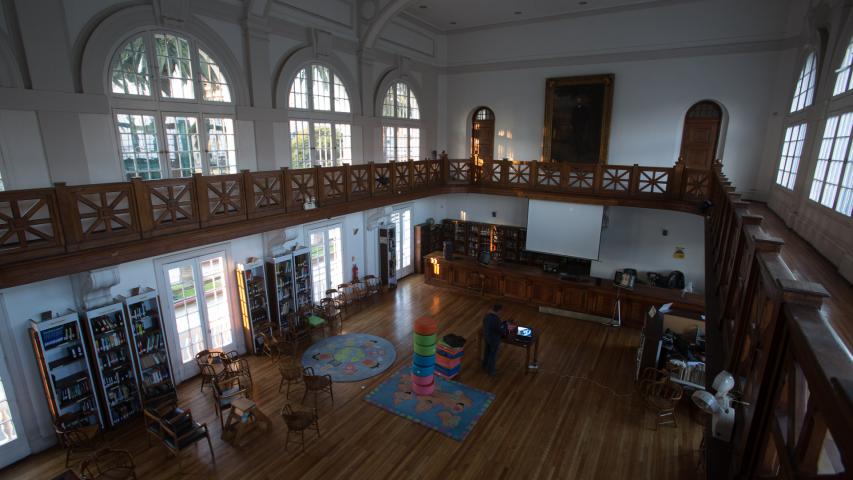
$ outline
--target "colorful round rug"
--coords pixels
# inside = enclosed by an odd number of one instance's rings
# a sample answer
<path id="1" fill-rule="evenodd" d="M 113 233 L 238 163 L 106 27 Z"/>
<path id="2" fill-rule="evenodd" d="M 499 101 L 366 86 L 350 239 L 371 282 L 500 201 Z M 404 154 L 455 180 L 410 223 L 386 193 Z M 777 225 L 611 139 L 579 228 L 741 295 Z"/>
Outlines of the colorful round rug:
<path id="1" fill-rule="evenodd" d="M 329 337 L 311 346 L 304 352 L 302 360 L 303 367 L 313 367 L 315 374 L 322 375 L 329 374 L 334 382 L 351 382 L 363 380 L 379 374 L 389 368 L 395 362 L 396 354 L 394 346 L 388 341 L 380 337 L 357 333 Z"/>

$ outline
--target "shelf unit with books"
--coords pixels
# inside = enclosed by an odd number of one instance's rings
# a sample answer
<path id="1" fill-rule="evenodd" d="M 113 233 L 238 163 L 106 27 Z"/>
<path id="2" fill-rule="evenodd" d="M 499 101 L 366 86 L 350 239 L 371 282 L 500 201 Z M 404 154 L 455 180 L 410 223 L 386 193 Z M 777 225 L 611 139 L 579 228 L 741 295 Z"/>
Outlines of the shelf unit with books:
<path id="1" fill-rule="evenodd" d="M 249 262 L 236 264 L 237 280 L 242 323 L 247 350 L 257 354 L 261 352 L 262 345 L 257 337 L 259 332 L 258 326 L 271 320 L 265 278 L 265 263 L 261 260 L 251 258 Z"/>
<path id="2" fill-rule="evenodd" d="M 128 323 L 125 315 L 123 302 L 118 302 L 84 311 L 88 333 L 89 345 L 92 355 L 97 384 L 106 422 L 111 427 L 122 423 L 142 412 L 138 378 L 134 363 L 131 344 L 128 340 Z"/>
<path id="3" fill-rule="evenodd" d="M 176 390 L 165 331 L 157 291 L 151 288 L 146 289 L 128 297 L 119 297 L 124 303 L 132 337 L 131 344 L 138 376 L 141 386 L 141 396 L 143 405 L 159 403 L 161 399 L 176 398 Z"/>
<path id="4" fill-rule="evenodd" d="M 292 254 L 294 267 L 293 272 L 294 276 L 295 308 L 298 310 L 303 307 L 313 305 L 313 294 L 312 290 L 313 286 L 311 274 L 311 250 L 307 247 L 295 249 Z"/>
<path id="5" fill-rule="evenodd" d="M 53 317 L 50 312 L 45 312 L 43 320 L 38 321 L 30 320 L 29 332 L 31 341 L 51 414 L 54 419 L 67 414 L 80 414 L 74 426 L 103 425 L 99 402 L 94 389 L 94 380 L 89 361 L 88 352 L 85 347 L 78 314 L 70 309 L 63 313 Z"/>

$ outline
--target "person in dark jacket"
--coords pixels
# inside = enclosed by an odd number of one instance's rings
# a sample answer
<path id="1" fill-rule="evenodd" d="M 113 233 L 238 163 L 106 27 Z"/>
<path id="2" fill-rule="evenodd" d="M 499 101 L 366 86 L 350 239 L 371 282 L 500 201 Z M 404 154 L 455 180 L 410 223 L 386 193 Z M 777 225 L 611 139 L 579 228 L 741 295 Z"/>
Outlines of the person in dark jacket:
<path id="1" fill-rule="evenodd" d="M 502 309 L 502 305 L 496 303 L 489 312 L 485 316 L 483 320 L 483 333 L 485 349 L 482 367 L 490 376 L 496 373 L 495 368 L 499 346 L 502 338 L 500 313 Z"/>

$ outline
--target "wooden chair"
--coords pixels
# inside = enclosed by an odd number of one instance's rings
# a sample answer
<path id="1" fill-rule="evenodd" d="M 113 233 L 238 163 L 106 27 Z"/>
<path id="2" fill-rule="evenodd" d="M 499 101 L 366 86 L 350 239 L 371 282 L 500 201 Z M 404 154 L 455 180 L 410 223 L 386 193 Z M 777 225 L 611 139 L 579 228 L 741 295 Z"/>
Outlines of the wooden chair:
<path id="1" fill-rule="evenodd" d="M 266 322 L 259 325 L 256 337 L 261 339 L 262 347 L 262 353 L 274 360 L 278 359 L 283 354 L 286 347 L 280 334 L 279 327 L 271 322 Z"/>
<path id="2" fill-rule="evenodd" d="M 331 400 L 333 406 L 334 404 L 334 398 L 332 384 L 332 380 L 330 375 L 316 375 L 312 367 L 307 367 L 303 369 L 303 382 L 305 387 L 305 391 L 303 396 L 302 403 L 304 404 L 309 393 L 313 393 L 314 397 L 314 406 L 316 409 L 318 402 L 318 395 L 321 393 L 329 393 Z"/>
<path id="3" fill-rule="evenodd" d="M 305 443 L 304 432 L 310 428 L 316 430 L 319 439 L 320 433 L 318 420 L 318 416 L 316 407 L 310 411 L 296 410 L 288 403 L 281 409 L 281 415 L 285 422 L 288 428 L 285 446 L 286 451 L 290 440 L 291 433 L 299 433 L 302 452 L 305 448 Z"/>
<path id="4" fill-rule="evenodd" d="M 301 314 L 307 321 L 310 334 L 312 334 L 316 331 L 321 331 L 324 338 L 327 336 L 326 331 L 328 324 L 324 310 L 319 307 L 309 306 L 311 307 L 306 306 L 301 310 Z"/>
<path id="5" fill-rule="evenodd" d="M 191 411 L 188 409 L 169 419 L 164 418 L 160 420 L 162 430 L 163 444 L 169 451 L 174 456 L 178 459 L 179 469 L 182 470 L 181 459 L 180 455 L 181 451 L 201 440 L 206 439 L 208 444 L 213 465 L 216 465 L 215 455 L 213 451 L 208 428 L 206 423 L 199 423 L 194 420 L 192 416 Z"/>
<path id="6" fill-rule="evenodd" d="M 325 319 L 327 320 L 328 326 L 332 332 L 337 332 L 336 335 L 342 334 L 342 329 L 343 317 L 340 309 L 332 299 L 328 298 L 321 299 L 321 308 Z"/>
<path id="7" fill-rule="evenodd" d="M 202 350 L 196 355 L 195 359 L 202 377 L 200 391 L 204 390 L 205 385 L 213 385 L 216 380 L 217 373 L 214 367 L 214 362 L 218 357 L 219 352 L 212 352 L 208 350 Z M 211 368 L 204 368 L 208 366 Z"/>
<path id="8" fill-rule="evenodd" d="M 311 336 L 310 327 L 303 311 L 299 312 L 292 312 L 288 314 L 287 323 L 288 323 L 287 328 L 283 333 L 286 345 L 288 344 L 293 355 L 296 355 L 300 343 L 306 340 L 310 341 Z"/>
<path id="9" fill-rule="evenodd" d="M 67 413 L 56 418 L 54 422 L 54 428 L 61 444 L 66 451 L 66 456 L 65 465 L 67 469 L 70 465 L 71 457 L 79 453 L 89 454 L 98 450 L 103 442 L 103 437 L 99 425 L 81 425 L 80 421 L 92 414 L 88 412 Z"/>
<path id="10" fill-rule="evenodd" d="M 222 377 L 243 376 L 247 377 L 251 383 L 252 378 L 248 362 L 244 359 L 239 357 L 238 351 L 222 352 L 218 355 L 223 366 L 223 372 Z"/>
<path id="11" fill-rule="evenodd" d="M 368 296 L 368 290 L 365 282 L 361 281 L 356 281 L 351 284 L 353 288 L 353 294 L 356 302 L 360 303 L 360 304 L 367 300 Z"/>
<path id="12" fill-rule="evenodd" d="M 233 401 L 239 398 L 251 398 L 251 381 L 242 375 L 235 375 L 221 380 L 214 384 L 213 392 L 214 406 L 221 425 L 224 429 L 224 412 L 231 409 L 231 405 Z"/>
<path id="13" fill-rule="evenodd" d="M 285 384 L 287 385 L 286 398 L 289 398 L 289 394 L 291 386 L 301 384 L 303 381 L 302 376 L 303 372 L 300 363 L 293 357 L 281 357 L 278 362 L 278 367 L 281 378 L 278 390 L 280 393 L 282 388 Z"/>
<path id="14" fill-rule="evenodd" d="M 381 293 L 381 281 L 376 276 L 372 275 L 366 275 L 364 278 L 364 282 L 367 290 L 368 296 L 373 298 L 377 298 L 379 293 Z"/>
<path id="15" fill-rule="evenodd" d="M 340 294 L 338 290 L 336 289 L 327 289 L 325 292 L 325 298 L 329 298 L 333 300 L 338 306 L 339 309 L 340 307 Z"/>
<path id="16" fill-rule="evenodd" d="M 354 290 L 352 285 L 348 283 L 338 285 L 337 289 L 339 293 L 339 302 L 340 306 L 346 313 L 354 304 Z"/>
<path id="17" fill-rule="evenodd" d="M 675 412 L 678 402 L 683 397 L 683 390 L 681 386 L 676 384 L 667 377 L 662 379 L 656 380 L 650 378 L 646 378 L 641 381 L 639 387 L 641 395 L 647 408 L 655 414 L 655 430 L 660 425 L 671 424 L 677 428 L 677 424 Z"/>
<path id="18" fill-rule="evenodd" d="M 132 455 L 127 450 L 117 450 L 107 448 L 96 451 L 89 459 L 83 461 L 80 468 L 81 472 L 81 478 L 85 480 L 106 479 L 137 479 L 135 471 L 135 466 Z"/>
<path id="19" fill-rule="evenodd" d="M 151 439 L 154 438 L 161 442 L 163 441 L 162 419 L 172 419 L 184 412 L 177 405 L 177 400 L 176 396 L 174 402 L 166 403 L 165 402 L 155 406 L 146 406 L 143 410 L 143 420 L 148 440 L 148 447 L 152 445 Z"/>

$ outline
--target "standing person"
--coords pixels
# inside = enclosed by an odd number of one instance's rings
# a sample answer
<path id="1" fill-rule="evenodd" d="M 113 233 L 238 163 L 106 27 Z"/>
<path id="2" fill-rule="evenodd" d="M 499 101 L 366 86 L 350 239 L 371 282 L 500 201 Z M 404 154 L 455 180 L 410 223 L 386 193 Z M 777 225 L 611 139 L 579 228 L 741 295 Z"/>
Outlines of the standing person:
<path id="1" fill-rule="evenodd" d="M 501 342 L 502 333 L 501 332 L 501 324 L 500 313 L 502 309 L 502 304 L 495 304 L 489 312 L 485 316 L 483 320 L 483 335 L 485 346 L 485 352 L 482 367 L 488 374 L 492 376 L 496 373 L 495 368 L 498 350 Z"/>

